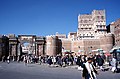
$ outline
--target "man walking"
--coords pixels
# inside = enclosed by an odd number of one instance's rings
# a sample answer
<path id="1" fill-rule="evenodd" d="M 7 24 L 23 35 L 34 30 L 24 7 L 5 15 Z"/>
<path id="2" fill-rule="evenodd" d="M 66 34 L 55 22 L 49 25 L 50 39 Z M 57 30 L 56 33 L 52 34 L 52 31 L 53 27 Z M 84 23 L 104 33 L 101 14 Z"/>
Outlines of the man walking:
<path id="1" fill-rule="evenodd" d="M 96 74 L 98 74 L 96 70 L 95 69 L 95 68 L 92 64 L 93 58 L 90 58 L 90 56 L 87 60 L 87 61 L 83 66 L 83 70 L 82 77 L 85 79 L 97 79 Z"/>

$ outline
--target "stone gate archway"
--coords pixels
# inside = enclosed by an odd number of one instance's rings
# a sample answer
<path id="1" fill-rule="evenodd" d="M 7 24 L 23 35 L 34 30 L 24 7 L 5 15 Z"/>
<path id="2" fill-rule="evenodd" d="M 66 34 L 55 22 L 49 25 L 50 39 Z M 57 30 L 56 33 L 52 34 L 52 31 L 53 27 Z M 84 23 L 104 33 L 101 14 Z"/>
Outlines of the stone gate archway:
<path id="1" fill-rule="evenodd" d="M 14 35 L 10 36 L 12 35 L 9 35 L 9 54 L 12 58 L 14 60 L 19 60 L 21 56 L 26 55 L 24 54 L 29 55 L 35 55 L 33 56 L 45 55 L 45 37 L 40 36 L 38 37 L 35 35 L 18 35 L 17 37 Z"/>
<path id="2" fill-rule="evenodd" d="M 36 36 L 34 35 L 18 35 L 18 40 L 20 43 L 22 50 L 21 54 L 23 55 L 24 54 L 30 54 L 35 55 L 36 53 Z"/>

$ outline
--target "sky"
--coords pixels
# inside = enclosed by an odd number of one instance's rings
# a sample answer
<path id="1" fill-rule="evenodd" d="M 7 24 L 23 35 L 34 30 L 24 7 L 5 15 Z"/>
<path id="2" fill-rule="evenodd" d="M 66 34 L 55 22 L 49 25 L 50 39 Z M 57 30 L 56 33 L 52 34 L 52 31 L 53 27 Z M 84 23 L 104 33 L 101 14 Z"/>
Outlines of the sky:
<path id="1" fill-rule="evenodd" d="M 106 12 L 106 23 L 107 25 L 114 21 L 115 21 L 120 18 L 120 0 L 0 0 L 0 34 L 4 34 L 27 35 L 33 35 L 42 36 L 53 35 L 57 32 L 61 34 L 66 34 L 66 35 L 70 32 L 77 32 L 78 22 L 78 15 L 81 14 L 92 14 L 90 13 L 94 10 L 105 10 Z"/>

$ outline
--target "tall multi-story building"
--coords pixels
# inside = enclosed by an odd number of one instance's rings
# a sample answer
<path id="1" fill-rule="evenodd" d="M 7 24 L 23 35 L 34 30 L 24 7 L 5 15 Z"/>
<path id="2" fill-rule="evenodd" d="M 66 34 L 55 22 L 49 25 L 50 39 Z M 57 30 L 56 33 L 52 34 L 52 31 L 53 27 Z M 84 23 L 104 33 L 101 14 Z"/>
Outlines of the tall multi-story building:
<path id="1" fill-rule="evenodd" d="M 101 34 L 106 34 L 107 30 L 106 29 L 106 21 L 105 17 L 106 19 L 105 14 L 105 10 L 94 10 L 93 9 L 92 14 L 83 14 L 78 16 L 78 24 L 77 37 L 80 38 L 93 38 L 98 35 Z"/>
<path id="2" fill-rule="evenodd" d="M 76 52 L 76 53 L 80 51 L 82 51 L 86 52 L 86 55 L 89 51 L 90 52 L 93 50 L 101 49 L 107 52 L 108 51 L 112 48 L 113 44 L 113 35 L 109 33 L 107 33 L 106 22 L 105 10 L 93 10 L 91 14 L 80 14 L 78 17 L 78 27 L 77 32 L 70 32 L 68 35 L 68 39 L 71 39 L 71 51 Z"/>

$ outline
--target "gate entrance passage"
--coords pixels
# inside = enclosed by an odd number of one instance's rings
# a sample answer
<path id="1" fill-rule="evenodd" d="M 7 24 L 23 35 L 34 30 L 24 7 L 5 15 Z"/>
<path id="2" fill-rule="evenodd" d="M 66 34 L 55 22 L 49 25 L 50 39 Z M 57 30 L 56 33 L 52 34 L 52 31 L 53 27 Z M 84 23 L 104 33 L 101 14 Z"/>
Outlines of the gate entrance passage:
<path id="1" fill-rule="evenodd" d="M 18 37 L 17 37 L 14 35 L 9 35 L 9 56 L 11 56 L 13 60 L 19 60 L 21 56 L 22 57 L 24 55 L 35 55 L 33 56 L 45 55 L 45 37 L 40 36 L 38 37 L 35 35 L 18 35 Z"/>
<path id="2" fill-rule="evenodd" d="M 36 49 L 35 51 L 36 47 L 36 36 L 34 35 L 18 35 L 18 40 L 20 43 L 22 50 L 21 54 L 30 54 L 35 55 L 36 53 Z"/>

